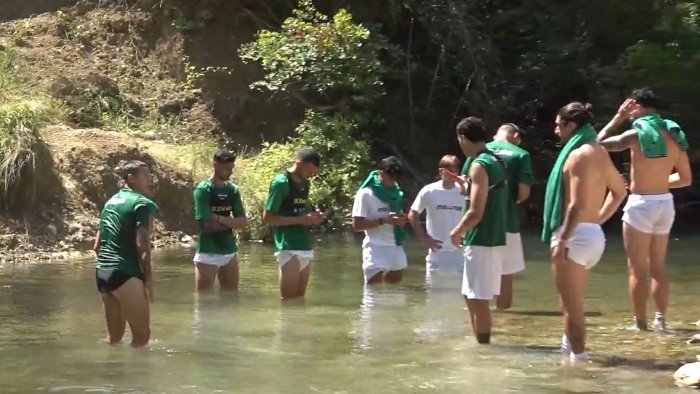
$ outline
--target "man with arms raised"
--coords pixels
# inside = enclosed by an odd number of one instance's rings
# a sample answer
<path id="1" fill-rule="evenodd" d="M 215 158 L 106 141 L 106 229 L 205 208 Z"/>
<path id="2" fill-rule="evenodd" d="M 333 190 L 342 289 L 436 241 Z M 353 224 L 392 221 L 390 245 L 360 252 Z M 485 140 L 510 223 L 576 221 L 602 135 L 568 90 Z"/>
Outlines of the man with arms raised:
<path id="1" fill-rule="evenodd" d="M 194 194 L 195 217 L 199 228 L 199 236 L 196 253 L 194 257 L 196 280 L 196 290 L 211 290 L 218 274 L 220 286 L 224 289 L 237 290 L 239 282 L 239 266 L 237 256 L 238 248 L 232 230 L 246 228 L 247 221 L 239 189 L 236 185 L 229 181 L 235 164 L 235 155 L 226 150 L 220 150 L 213 157 L 213 172 L 211 178 L 201 182 L 195 187 Z"/>
<path id="2" fill-rule="evenodd" d="M 561 300 L 564 317 L 565 333 L 562 338 L 562 351 L 573 363 L 588 360 L 585 345 L 584 290 L 589 270 L 599 262 L 605 247 L 605 237 L 601 225 L 613 215 L 626 195 L 624 183 L 605 149 L 596 142 L 596 133 L 591 124 L 590 105 L 573 102 L 558 110 L 555 132 L 565 145 L 559 154 L 548 179 L 544 205 L 542 241 L 550 243 L 555 281 Z"/>
<path id="3" fill-rule="evenodd" d="M 95 242 L 94 249 L 97 254 L 96 273 L 97 287 L 103 302 L 109 343 L 113 344 L 121 342 L 128 321 L 132 334 L 132 347 L 146 346 L 150 338 L 150 313 L 149 300 L 153 302 L 153 277 L 151 267 L 151 250 L 150 235 L 157 207 L 155 203 L 147 197 L 152 195 L 152 180 L 146 164 L 140 161 L 123 161 L 118 165 L 124 187 L 107 201 L 100 216 L 100 224 Z"/>
<path id="4" fill-rule="evenodd" d="M 279 275 L 280 293 L 282 300 L 288 300 L 305 296 L 311 268 L 310 264 L 313 254 L 311 227 L 319 225 L 324 219 L 323 214 L 311 210 L 308 199 L 310 188 L 310 179 L 316 174 L 320 166 L 320 155 L 312 149 L 305 148 L 298 151 L 295 162 L 290 169 L 275 176 L 271 183 L 267 200 L 264 207 L 263 219 L 266 224 L 273 227 L 273 234 L 276 251 L 275 255 L 279 266 Z"/>
<path id="5" fill-rule="evenodd" d="M 633 305 L 637 329 L 647 330 L 646 308 L 649 292 L 646 274 L 651 273 L 651 287 L 657 310 L 652 328 L 659 331 L 667 328 L 665 315 L 669 300 L 669 282 L 664 268 L 670 232 L 675 216 L 673 197 L 669 190 L 690 185 L 692 178 L 687 152 L 688 144 L 684 133 L 678 124 L 670 120 L 661 118 L 657 111 L 659 100 L 652 90 L 644 88 L 636 90 L 622 105 L 615 116 L 598 135 L 598 141 L 610 152 L 630 150 L 631 166 L 630 196 L 624 209 L 623 222 L 623 237 L 628 259 L 630 297 Z M 631 129 L 617 136 L 609 136 L 628 119 L 634 119 Z"/>
<path id="6" fill-rule="evenodd" d="M 470 200 L 469 207 L 457 226 L 452 230 L 450 235 L 452 244 L 456 247 L 464 246 L 464 267 L 462 291 L 469 309 L 471 324 L 479 344 L 490 344 L 491 329 L 492 325 L 489 304 L 492 299 L 500 293 L 503 260 L 505 256 L 506 234 L 506 216 L 508 195 L 505 163 L 486 147 L 487 133 L 481 118 L 469 117 L 459 122 L 456 128 L 459 145 L 466 157 L 473 157 L 468 173 L 468 195 Z"/>
<path id="7" fill-rule="evenodd" d="M 362 266 L 365 284 L 388 283 L 397 283 L 401 281 L 404 271 L 407 266 L 407 258 L 402 246 L 406 236 L 406 231 L 404 227 L 407 222 L 407 218 L 403 211 L 403 192 L 399 187 L 397 181 L 402 171 L 402 166 L 398 158 L 391 156 L 381 160 L 377 170 L 372 171 L 360 187 L 356 194 L 352 210 L 352 226 L 355 231 L 365 231 L 365 237 L 363 243 L 363 262 Z"/>
<path id="8" fill-rule="evenodd" d="M 413 203 L 408 218 L 417 236 L 429 249 L 426 258 L 426 271 L 429 276 L 431 272 L 443 271 L 461 273 L 463 269 L 463 255 L 462 248 L 455 247 L 450 240 L 450 231 L 456 227 L 464 210 L 464 197 L 461 192 L 461 188 L 445 169 L 453 173 L 458 173 L 460 163 L 458 158 L 452 155 L 446 155 L 440 160 L 439 165 L 441 179 L 422 188 Z M 420 214 L 426 210 L 426 224 L 427 232 L 423 228 L 420 222 Z"/>

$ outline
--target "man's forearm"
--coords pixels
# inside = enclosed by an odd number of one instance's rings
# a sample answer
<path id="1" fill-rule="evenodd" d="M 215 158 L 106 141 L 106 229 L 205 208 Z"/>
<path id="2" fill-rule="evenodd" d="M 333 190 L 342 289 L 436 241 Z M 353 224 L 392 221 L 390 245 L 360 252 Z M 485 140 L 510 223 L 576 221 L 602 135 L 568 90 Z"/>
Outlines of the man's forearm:
<path id="1" fill-rule="evenodd" d="M 682 179 L 679 173 L 674 173 L 669 176 L 668 182 L 669 184 L 669 188 L 681 188 L 689 186 L 693 182 L 691 181 Z"/>
<path id="2" fill-rule="evenodd" d="M 149 280 L 152 279 L 151 259 L 151 246 L 149 232 L 147 228 L 139 228 L 137 234 L 137 253 L 138 261 L 142 271 L 145 280 Z"/>
<path id="3" fill-rule="evenodd" d="M 599 142 L 603 141 L 611 136 L 614 132 L 617 129 L 621 126 L 624 121 L 623 118 L 616 114 L 606 126 L 598 133 L 597 140 Z"/>
<path id="4" fill-rule="evenodd" d="M 358 232 L 367 230 L 381 226 L 383 222 L 379 219 L 370 219 L 358 217 L 353 218 L 353 222 L 352 226 L 353 230 Z"/>
<path id="5" fill-rule="evenodd" d="M 564 220 L 562 226 L 563 230 L 560 235 L 560 239 L 564 240 L 568 240 L 571 236 L 578 223 L 579 219 L 579 207 L 576 205 L 570 205 L 566 210 L 564 216 Z"/>
<path id="6" fill-rule="evenodd" d="M 607 195 L 602 207 L 601 208 L 599 213 L 600 221 L 601 225 L 609 220 L 614 214 L 616 212 L 625 196 L 626 195 L 617 195 L 610 190 Z"/>
<path id="7" fill-rule="evenodd" d="M 222 220 L 223 216 L 213 214 L 207 219 L 198 221 L 199 230 L 205 233 L 213 233 L 225 231 L 230 229 Z"/>
<path id="8" fill-rule="evenodd" d="M 244 229 L 247 225 L 247 218 L 243 216 L 243 217 L 220 216 L 219 219 L 227 228 L 232 229 Z"/>
<path id="9" fill-rule="evenodd" d="M 303 223 L 302 221 L 303 217 L 299 216 L 281 216 L 266 214 L 264 217 L 264 221 L 267 225 L 275 227 L 298 225 L 302 225 Z"/>
<path id="10" fill-rule="evenodd" d="M 461 234 L 464 234 L 471 229 L 478 225 L 481 220 L 481 215 L 478 215 L 478 213 L 472 210 L 468 210 L 462 218 L 458 226 Z"/>

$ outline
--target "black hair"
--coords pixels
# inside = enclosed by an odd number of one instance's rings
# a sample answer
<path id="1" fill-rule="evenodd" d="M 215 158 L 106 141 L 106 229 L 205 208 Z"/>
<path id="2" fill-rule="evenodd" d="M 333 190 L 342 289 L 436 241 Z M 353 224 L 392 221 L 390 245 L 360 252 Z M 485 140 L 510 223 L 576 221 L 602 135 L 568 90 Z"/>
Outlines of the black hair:
<path id="1" fill-rule="evenodd" d="M 646 108 L 651 108 L 655 109 L 659 108 L 661 101 L 659 97 L 650 88 L 644 87 L 646 88 L 635 89 L 630 96 L 636 103 Z"/>
<path id="2" fill-rule="evenodd" d="M 127 181 L 129 175 L 136 175 L 140 170 L 148 168 L 146 164 L 142 161 L 136 160 L 123 160 L 118 163 L 117 169 L 123 182 Z"/>
<path id="3" fill-rule="evenodd" d="M 379 162 L 377 166 L 378 170 L 382 171 L 393 177 L 397 178 L 401 176 L 403 170 L 403 166 L 401 162 L 396 156 L 390 156 L 383 159 Z"/>
<path id="4" fill-rule="evenodd" d="M 591 122 L 593 120 L 592 105 L 588 103 L 575 102 L 571 102 L 563 107 L 558 111 L 558 115 L 561 120 L 568 122 L 574 122 L 580 127 Z"/>
<path id="5" fill-rule="evenodd" d="M 304 148 L 297 151 L 296 159 L 302 163 L 310 163 L 319 168 L 321 162 L 321 158 L 318 152 L 313 149 L 309 148 Z"/>
<path id="6" fill-rule="evenodd" d="M 485 126 L 483 122 L 480 118 L 474 117 L 468 117 L 463 119 L 457 124 L 456 129 L 457 133 L 470 141 L 474 143 L 479 142 L 486 142 L 489 137 L 487 134 Z"/>
<path id="7" fill-rule="evenodd" d="M 222 149 L 215 153 L 213 157 L 213 161 L 219 163 L 231 163 L 235 162 L 236 158 L 235 154 L 227 150 L 223 149 Z"/>

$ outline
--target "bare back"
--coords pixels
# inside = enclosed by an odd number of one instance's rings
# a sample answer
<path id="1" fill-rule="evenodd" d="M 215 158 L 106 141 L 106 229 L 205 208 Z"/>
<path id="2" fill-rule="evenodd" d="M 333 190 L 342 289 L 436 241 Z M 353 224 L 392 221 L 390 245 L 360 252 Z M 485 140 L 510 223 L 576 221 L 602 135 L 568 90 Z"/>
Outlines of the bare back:
<path id="1" fill-rule="evenodd" d="M 564 166 L 563 177 L 565 193 L 564 198 L 564 207 L 569 206 L 570 202 L 575 198 L 579 207 L 578 217 L 580 223 L 594 223 L 601 224 L 601 208 L 606 198 L 608 190 L 612 189 L 611 185 L 622 182 L 619 174 L 611 160 L 607 151 L 599 144 L 585 144 L 571 153 Z M 573 196 L 574 190 L 578 190 L 578 196 Z"/>
<path id="2" fill-rule="evenodd" d="M 651 159 L 644 156 L 637 138 L 630 147 L 631 164 L 630 173 L 630 192 L 637 194 L 663 194 L 669 192 L 669 176 L 674 172 L 674 168 L 679 159 L 681 152 L 680 148 L 667 130 L 662 133 L 667 149 L 667 156 L 660 158 Z"/>

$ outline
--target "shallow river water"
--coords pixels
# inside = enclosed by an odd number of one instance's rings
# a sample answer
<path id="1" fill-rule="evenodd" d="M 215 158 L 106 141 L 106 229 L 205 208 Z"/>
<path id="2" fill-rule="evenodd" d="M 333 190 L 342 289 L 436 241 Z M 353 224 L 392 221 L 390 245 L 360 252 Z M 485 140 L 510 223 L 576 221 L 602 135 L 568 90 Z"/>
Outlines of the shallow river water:
<path id="1" fill-rule="evenodd" d="M 409 268 L 402 284 L 364 290 L 361 281 L 359 239 L 337 236 L 319 240 L 306 305 L 279 305 L 276 267 L 270 246 L 244 243 L 241 248 L 241 286 L 238 294 L 216 292 L 198 298 L 193 293 L 192 249 L 161 250 L 154 254 L 157 298 L 152 311 L 152 342 L 148 349 L 134 350 L 127 345 L 109 346 L 104 343 L 105 329 L 101 305 L 94 283 L 94 262 L 90 260 L 0 266 L 0 392 L 135 392 L 158 393 L 225 392 L 248 393 L 508 393 L 671 393 L 686 392 L 673 386 L 672 373 L 682 360 L 694 360 L 700 346 L 686 345 L 684 340 L 700 328 L 691 324 L 700 318 L 700 236 L 685 236 L 671 242 L 668 264 L 672 287 L 668 334 L 642 333 L 625 330 L 632 322 L 628 306 L 625 260 L 619 237 L 611 236 L 605 257 L 592 272 L 586 294 L 591 364 L 581 367 L 564 367 L 557 349 L 563 328 L 545 247 L 533 237 L 524 237 L 528 271 L 517 276 L 513 311 L 495 314 L 492 346 L 478 346 L 466 326 L 466 313 L 459 291 L 459 279 L 447 278 L 426 282 L 423 247 L 414 242 L 408 244 Z"/>

